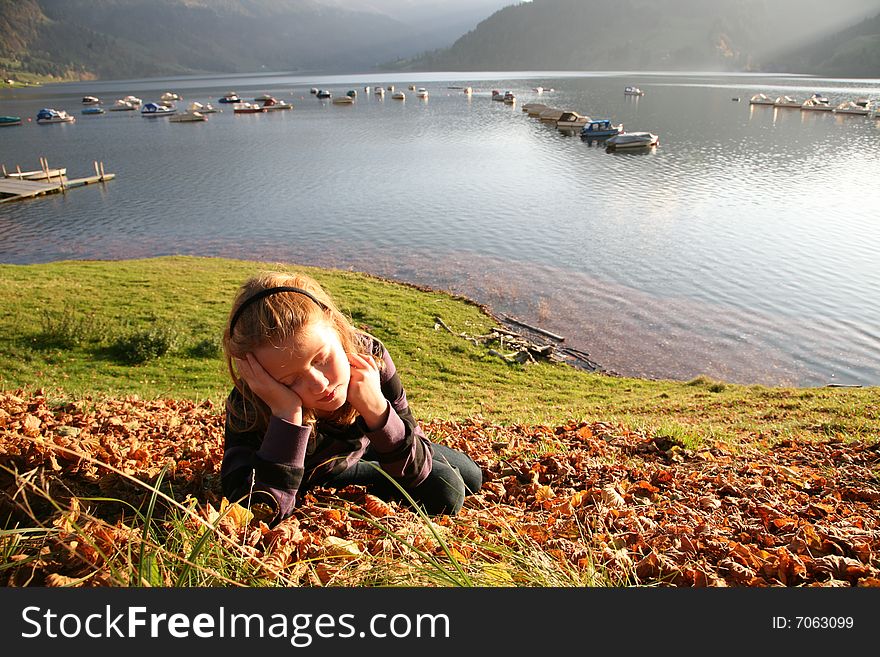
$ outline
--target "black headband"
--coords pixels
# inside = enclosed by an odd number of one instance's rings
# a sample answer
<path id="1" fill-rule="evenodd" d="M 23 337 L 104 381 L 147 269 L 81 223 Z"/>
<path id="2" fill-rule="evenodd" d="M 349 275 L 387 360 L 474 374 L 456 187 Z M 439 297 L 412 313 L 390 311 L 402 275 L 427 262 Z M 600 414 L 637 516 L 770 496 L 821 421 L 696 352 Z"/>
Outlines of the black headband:
<path id="1" fill-rule="evenodd" d="M 229 331 L 230 336 L 231 336 L 235 326 L 242 313 L 247 307 L 260 300 L 266 297 L 277 293 L 286 292 L 292 292 L 301 294 L 309 298 L 323 310 L 327 311 L 328 307 L 309 292 L 301 288 L 289 286 L 278 286 L 264 289 L 256 293 L 244 301 L 238 308 L 234 314 L 230 322 Z"/>

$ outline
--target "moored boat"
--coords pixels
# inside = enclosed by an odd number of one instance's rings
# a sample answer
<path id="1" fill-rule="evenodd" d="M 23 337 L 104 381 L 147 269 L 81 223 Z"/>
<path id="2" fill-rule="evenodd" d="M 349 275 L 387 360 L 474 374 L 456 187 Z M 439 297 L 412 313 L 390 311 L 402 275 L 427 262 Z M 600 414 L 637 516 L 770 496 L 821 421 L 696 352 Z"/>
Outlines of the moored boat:
<path id="1" fill-rule="evenodd" d="M 803 103 L 800 101 L 790 96 L 786 95 L 778 96 L 773 103 L 775 107 L 788 108 L 801 108 Z"/>
<path id="2" fill-rule="evenodd" d="M 397 91 L 392 94 L 392 98 L 396 100 L 404 100 L 405 102 L 406 97 L 405 93 L 402 91 Z"/>
<path id="3" fill-rule="evenodd" d="M 585 126 L 590 119 L 590 117 L 581 115 L 579 113 L 572 111 L 565 111 L 556 122 L 556 127 L 561 130 L 567 130 L 580 129 Z"/>
<path id="4" fill-rule="evenodd" d="M 96 105 L 101 103 L 100 99 L 96 97 L 92 96 L 84 96 L 82 99 L 82 105 Z"/>
<path id="5" fill-rule="evenodd" d="M 150 118 L 173 115 L 176 111 L 174 108 L 157 103 L 150 102 L 145 104 L 140 111 L 142 116 Z"/>
<path id="6" fill-rule="evenodd" d="M 160 97 L 160 101 L 164 103 L 176 102 L 183 98 L 178 94 L 173 92 L 164 92 Z"/>
<path id="7" fill-rule="evenodd" d="M 81 110 L 81 114 L 86 115 L 98 115 L 106 113 L 103 108 L 95 106 L 86 107 Z"/>
<path id="8" fill-rule="evenodd" d="M 22 123 L 21 117 L 17 116 L 5 115 L 0 117 L 0 127 L 21 125 Z"/>
<path id="9" fill-rule="evenodd" d="M 558 120 L 566 111 L 554 108 L 548 108 L 539 113 L 538 117 L 541 122 L 555 125 Z"/>
<path id="10" fill-rule="evenodd" d="M 333 99 L 332 103 L 339 105 L 350 105 L 354 104 L 354 98 L 347 95 L 339 96 Z"/>
<path id="11" fill-rule="evenodd" d="M 384 97 L 385 93 L 385 89 L 382 87 L 376 87 L 375 91 L 375 95 L 380 98 Z"/>
<path id="12" fill-rule="evenodd" d="M 210 103 L 204 104 L 196 101 L 192 101 L 187 109 L 191 111 L 196 111 L 202 114 L 205 114 L 221 112 L 222 110 L 213 107 Z"/>
<path id="13" fill-rule="evenodd" d="M 580 133 L 581 139 L 588 140 L 596 139 L 599 140 L 608 138 L 622 133 L 624 128 L 623 124 L 613 125 L 609 119 L 592 119 L 585 124 Z"/>
<path id="14" fill-rule="evenodd" d="M 248 114 L 261 113 L 265 111 L 264 107 L 256 103 L 246 102 L 234 104 L 233 109 L 234 114 Z"/>
<path id="15" fill-rule="evenodd" d="M 607 150 L 635 149 L 640 148 L 649 148 L 659 145 L 659 137 L 649 132 L 636 132 L 628 133 L 624 133 L 612 136 L 605 140 L 605 145 Z"/>
<path id="16" fill-rule="evenodd" d="M 624 92 L 625 95 L 636 96 L 642 96 L 646 93 L 639 88 L 635 86 L 626 86 Z"/>
<path id="17" fill-rule="evenodd" d="M 322 99 L 329 99 L 333 96 L 332 95 L 330 91 L 325 89 L 319 89 L 316 94 L 317 98 Z"/>
<path id="18" fill-rule="evenodd" d="M 262 100 L 262 108 L 266 111 L 287 110 L 293 108 L 293 104 L 282 101 L 270 96 Z"/>
<path id="19" fill-rule="evenodd" d="M 109 108 L 111 112 L 112 111 L 132 111 L 136 109 L 136 106 L 132 103 L 123 99 L 119 99 Z"/>
<path id="20" fill-rule="evenodd" d="M 70 115 L 65 110 L 57 110 L 53 108 L 43 108 L 37 113 L 36 120 L 38 124 L 71 123 L 75 122 L 75 117 Z"/>
<path id="21" fill-rule="evenodd" d="M 206 121 L 208 117 L 199 111 L 188 108 L 180 113 L 176 113 L 168 119 L 171 122 L 199 122 Z"/>
<path id="22" fill-rule="evenodd" d="M 775 101 L 763 93 L 759 93 L 752 96 L 749 101 L 750 105 L 774 105 Z"/>
<path id="23" fill-rule="evenodd" d="M 427 99 L 429 96 L 428 91 L 425 89 L 427 88 L 419 87 L 416 93 L 417 97 L 423 99 Z"/>
<path id="24" fill-rule="evenodd" d="M 220 103 L 236 104 L 242 102 L 240 96 L 234 91 L 229 91 L 222 97 L 219 100 Z"/>
<path id="25" fill-rule="evenodd" d="M 863 105 L 859 102 L 849 100 L 841 103 L 833 109 L 833 113 L 858 115 L 867 116 L 870 112 L 869 102 L 865 101 Z"/>

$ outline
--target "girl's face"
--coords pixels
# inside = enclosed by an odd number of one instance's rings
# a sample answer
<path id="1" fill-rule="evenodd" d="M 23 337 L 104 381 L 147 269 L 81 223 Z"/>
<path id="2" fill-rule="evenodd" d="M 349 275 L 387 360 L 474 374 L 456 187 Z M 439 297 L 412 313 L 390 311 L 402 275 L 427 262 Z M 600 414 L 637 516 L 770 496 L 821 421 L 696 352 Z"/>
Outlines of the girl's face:
<path id="1" fill-rule="evenodd" d="M 327 414 L 337 410 L 346 402 L 350 373 L 350 364 L 338 334 L 331 324 L 321 320 L 309 324 L 292 339 L 278 346 L 263 345 L 253 350 L 253 354 L 269 375 L 295 392 L 302 400 L 304 408 L 312 409 L 319 414 Z"/>

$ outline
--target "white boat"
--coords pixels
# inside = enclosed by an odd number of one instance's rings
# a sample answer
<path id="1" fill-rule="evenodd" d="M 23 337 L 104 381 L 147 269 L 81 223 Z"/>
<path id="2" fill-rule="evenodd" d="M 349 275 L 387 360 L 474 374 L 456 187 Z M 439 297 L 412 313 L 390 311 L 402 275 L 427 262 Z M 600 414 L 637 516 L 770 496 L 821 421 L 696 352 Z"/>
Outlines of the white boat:
<path id="1" fill-rule="evenodd" d="M 51 108 L 43 108 L 37 113 L 36 120 L 38 124 L 71 123 L 75 122 L 75 117 L 62 110 L 58 110 Z"/>
<path id="2" fill-rule="evenodd" d="M 833 111 L 835 113 L 867 116 L 870 112 L 869 103 L 863 105 L 858 102 L 850 101 L 841 102 Z"/>
<path id="3" fill-rule="evenodd" d="M 801 107 L 801 111 L 833 111 L 834 108 L 830 104 L 827 99 L 823 99 L 815 95 L 805 100 Z"/>
<path id="4" fill-rule="evenodd" d="M 385 96 L 385 91 L 383 87 L 376 87 L 375 91 L 375 95 L 381 98 Z"/>
<path id="5" fill-rule="evenodd" d="M 249 114 L 262 113 L 265 111 L 263 107 L 257 103 L 244 102 L 238 103 L 233 106 L 233 114 Z"/>
<path id="6" fill-rule="evenodd" d="M 396 100 L 405 100 L 406 98 L 405 93 L 402 91 L 397 91 L 392 94 L 392 98 Z"/>
<path id="7" fill-rule="evenodd" d="M 417 93 L 416 92 L 417 97 L 423 99 L 427 99 L 429 96 L 428 91 L 424 88 L 418 88 Z"/>
<path id="8" fill-rule="evenodd" d="M 544 89 L 540 86 L 539 86 L 535 88 L 534 87 L 532 91 L 538 94 L 538 95 L 543 94 Z"/>
<path id="9" fill-rule="evenodd" d="M 750 105 L 774 105 L 775 101 L 763 93 L 759 93 L 752 96 L 749 101 Z"/>
<path id="10" fill-rule="evenodd" d="M 313 88 L 310 89 L 310 93 L 314 95 L 315 95 L 318 93 L 318 89 L 313 87 Z"/>
<path id="11" fill-rule="evenodd" d="M 234 91 L 229 91 L 222 97 L 219 100 L 220 103 L 237 104 L 242 102 L 240 96 Z"/>
<path id="12" fill-rule="evenodd" d="M 141 98 L 131 95 L 129 95 L 121 99 L 132 104 L 136 108 L 141 106 L 143 102 Z"/>
<path id="13" fill-rule="evenodd" d="M 283 101 L 281 101 L 271 96 L 269 96 L 262 100 L 262 106 L 265 111 L 288 110 L 293 108 L 293 104 Z"/>
<path id="14" fill-rule="evenodd" d="M 109 108 L 111 112 L 112 111 L 132 111 L 136 109 L 136 106 L 132 103 L 123 99 L 119 99 Z"/>
<path id="15" fill-rule="evenodd" d="M 165 116 L 170 116 L 177 112 L 175 108 L 151 102 L 144 105 L 141 109 L 141 115 L 149 118 Z"/>
<path id="16" fill-rule="evenodd" d="M 471 87 L 466 87 L 462 90 L 464 94 L 469 96 L 472 95 L 473 91 Z"/>
<path id="17" fill-rule="evenodd" d="M 775 107 L 792 108 L 802 108 L 802 102 L 792 97 L 787 95 L 783 95 L 776 98 L 773 104 Z"/>
<path id="18" fill-rule="evenodd" d="M 572 111 L 565 111 L 556 122 L 556 127 L 561 130 L 574 129 L 580 130 L 583 127 L 589 122 L 590 117 L 581 115 L 579 113 Z"/>
<path id="19" fill-rule="evenodd" d="M 323 89 L 319 89 L 316 94 L 317 98 L 322 99 L 330 99 L 332 96 L 331 92 L 328 90 Z"/>
<path id="20" fill-rule="evenodd" d="M 82 99 L 82 104 L 87 105 L 93 105 L 100 104 L 100 99 L 96 97 L 92 96 L 84 96 Z"/>
<path id="21" fill-rule="evenodd" d="M 207 116 L 197 110 L 187 109 L 182 112 L 173 114 L 169 119 L 170 122 L 198 122 L 207 120 Z"/>
<path id="22" fill-rule="evenodd" d="M 649 132 L 632 132 L 630 133 L 624 133 L 612 136 L 605 141 L 605 145 L 608 150 L 614 150 L 634 148 L 647 148 L 659 145 L 659 137 Z"/>
<path id="23" fill-rule="evenodd" d="M 267 100 L 273 99 L 273 98 L 272 94 L 264 93 L 254 98 L 253 101 L 261 103 Z"/>
<path id="24" fill-rule="evenodd" d="M 639 88 L 635 86 L 626 86 L 624 92 L 625 95 L 636 96 L 642 96 L 646 94 Z"/>
<path id="25" fill-rule="evenodd" d="M 172 92 L 165 92 L 161 95 L 160 99 L 163 103 L 167 103 L 174 102 L 178 101 L 182 99 L 180 95 L 176 93 Z"/>
<path id="26" fill-rule="evenodd" d="M 187 109 L 191 111 L 196 111 L 202 114 L 205 114 L 221 112 L 222 110 L 213 107 L 210 103 L 204 104 L 194 101 L 192 101 Z"/>
<path id="27" fill-rule="evenodd" d="M 354 104 L 354 98 L 345 94 L 344 96 L 340 96 L 333 99 L 333 104 L 344 105 L 350 105 Z"/>

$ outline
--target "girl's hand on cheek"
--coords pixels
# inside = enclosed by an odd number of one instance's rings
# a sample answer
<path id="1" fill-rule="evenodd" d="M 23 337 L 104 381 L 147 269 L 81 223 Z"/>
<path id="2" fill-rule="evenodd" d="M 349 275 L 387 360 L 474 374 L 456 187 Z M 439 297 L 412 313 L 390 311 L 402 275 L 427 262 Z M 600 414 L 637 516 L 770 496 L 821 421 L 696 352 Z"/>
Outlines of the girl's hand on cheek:
<path id="1" fill-rule="evenodd" d="M 384 420 L 388 404 L 381 390 L 379 369 L 373 360 L 356 353 L 350 353 L 348 356 L 351 374 L 347 392 L 349 401 L 363 418 L 371 429 L 381 426 Z"/>
<path id="2" fill-rule="evenodd" d="M 244 359 L 234 359 L 239 374 L 251 390 L 255 394 L 270 408 L 273 415 L 297 424 L 302 424 L 302 400 L 292 389 L 280 383 L 270 375 L 266 371 L 252 353 L 248 353 Z"/>

